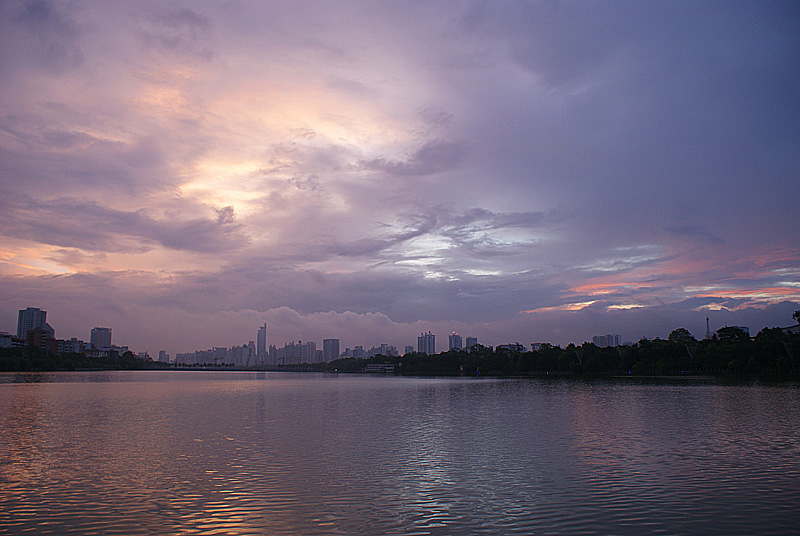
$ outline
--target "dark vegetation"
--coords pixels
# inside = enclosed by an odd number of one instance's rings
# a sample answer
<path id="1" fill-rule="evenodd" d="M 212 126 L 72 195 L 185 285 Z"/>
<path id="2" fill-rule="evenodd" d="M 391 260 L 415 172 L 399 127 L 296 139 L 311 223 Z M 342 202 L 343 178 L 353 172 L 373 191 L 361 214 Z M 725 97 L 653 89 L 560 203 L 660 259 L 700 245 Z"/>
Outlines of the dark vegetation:
<path id="1" fill-rule="evenodd" d="M 748 374 L 764 376 L 800 376 L 800 335 L 788 333 L 779 328 L 765 328 L 753 338 L 739 328 L 722 328 L 711 339 L 698 341 L 691 336 L 687 330 L 681 328 L 673 331 L 667 340 L 657 339 L 643 339 L 633 345 L 601 348 L 589 343 L 578 346 L 571 344 L 564 348 L 544 344 L 538 351 L 516 352 L 502 349 L 496 350 L 478 345 L 467 351 L 451 351 L 430 355 L 416 353 L 398 357 L 377 356 L 367 359 L 340 359 L 324 365 L 328 372 L 362 372 L 368 364 L 395 364 L 395 374 L 415 376 L 515 376 L 548 375 L 670 375 L 693 374 Z"/>
<path id="2" fill-rule="evenodd" d="M 130 351 L 119 355 L 113 354 L 106 358 L 95 358 L 83 353 L 70 353 L 55 355 L 31 345 L 20 348 L 6 348 L 0 349 L 0 371 L 11 372 L 32 372 L 66 370 L 89 370 L 93 369 L 116 370 L 137 370 L 170 368 L 168 364 L 137 358 Z"/>

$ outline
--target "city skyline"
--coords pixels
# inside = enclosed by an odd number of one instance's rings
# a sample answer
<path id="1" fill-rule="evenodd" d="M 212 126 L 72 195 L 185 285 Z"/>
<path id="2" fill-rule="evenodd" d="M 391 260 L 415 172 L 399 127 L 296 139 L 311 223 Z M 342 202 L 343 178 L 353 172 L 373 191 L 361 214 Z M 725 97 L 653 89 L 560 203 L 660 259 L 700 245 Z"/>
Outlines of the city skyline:
<path id="1" fill-rule="evenodd" d="M 485 347 L 536 351 L 544 345 L 560 347 L 569 345 L 540 340 L 523 344 L 518 341 L 488 344 L 474 336 L 463 337 L 455 331 L 449 334 L 447 349 L 436 349 L 435 334 L 430 331 L 421 333 L 417 338 L 417 346 L 405 345 L 403 353 L 399 351 L 400 346 L 382 343 L 367 350 L 364 344 L 348 346 L 341 352 L 340 338 L 325 338 L 318 350 L 315 341 L 295 339 L 281 343 L 268 339 L 268 324 L 258 326 L 255 339 L 245 343 L 219 346 L 214 345 L 204 349 L 198 348 L 176 352 L 172 360 L 168 351 L 161 349 L 157 351 L 157 360 L 185 364 L 222 362 L 245 366 L 254 366 L 329 362 L 340 357 L 364 358 L 376 355 L 396 356 L 416 352 L 430 355 L 453 350 L 467 350 L 478 344 Z M 130 347 L 111 345 L 112 329 L 107 327 L 93 327 L 90 332 L 90 343 L 85 342 L 76 337 L 57 338 L 53 327 L 45 322 L 47 311 L 36 306 L 18 310 L 17 341 L 24 341 L 27 337 L 27 332 L 36 329 L 47 333 L 46 338 L 54 344 L 64 344 L 64 350 L 79 352 L 85 349 L 127 351 Z M 599 347 L 630 345 L 648 337 L 625 340 L 618 334 L 593 335 L 591 343 Z M 719 328 L 735 328 L 753 337 L 748 326 L 726 325 Z M 133 348 L 136 356 L 147 356 L 153 351 L 148 348 L 144 350 Z M 706 317 L 705 339 L 711 339 L 710 318 Z M 676 328 L 668 335 L 671 340 L 673 331 L 685 331 L 696 339 L 701 339 L 685 328 Z M 11 333 L 0 330 L 0 334 L 8 338 L 7 342 L 11 345 Z M 572 340 L 569 344 L 580 346 L 591 342 Z M 796 311 L 791 318 L 796 321 Z M 663 340 L 668 337 L 657 336 Z"/>
<path id="2" fill-rule="evenodd" d="M 700 339 L 707 325 L 763 327 L 787 326 L 800 304 L 799 134 L 800 14 L 796 3 L 366 2 L 106 2 L 79 2 L 11 1 L 0 6 L 0 326 L 11 333 L 21 308 L 41 307 L 61 338 L 86 338 L 90 327 L 109 326 L 116 339 L 142 351 L 178 353 L 257 340 L 255 330 L 266 323 L 271 341 L 341 339 L 342 347 L 386 343 L 403 349 L 426 331 L 444 337 L 453 331 L 489 344 L 580 343 L 600 334 L 619 334 L 622 340 L 662 337 L 681 326 Z"/>

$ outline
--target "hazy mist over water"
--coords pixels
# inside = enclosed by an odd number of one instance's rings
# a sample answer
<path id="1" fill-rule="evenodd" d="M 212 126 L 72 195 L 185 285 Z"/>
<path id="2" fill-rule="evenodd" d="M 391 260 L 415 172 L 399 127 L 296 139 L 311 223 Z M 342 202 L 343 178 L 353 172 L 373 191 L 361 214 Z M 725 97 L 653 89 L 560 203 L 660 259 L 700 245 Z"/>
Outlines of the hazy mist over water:
<path id="1" fill-rule="evenodd" d="M 728 385 L 715 381 L 579 381 L 435 379 L 277 373 L 129 372 L 0 374 L 0 532 L 50 534 L 627 534 L 785 534 L 795 531 L 800 498 L 800 388 L 796 385 Z"/>

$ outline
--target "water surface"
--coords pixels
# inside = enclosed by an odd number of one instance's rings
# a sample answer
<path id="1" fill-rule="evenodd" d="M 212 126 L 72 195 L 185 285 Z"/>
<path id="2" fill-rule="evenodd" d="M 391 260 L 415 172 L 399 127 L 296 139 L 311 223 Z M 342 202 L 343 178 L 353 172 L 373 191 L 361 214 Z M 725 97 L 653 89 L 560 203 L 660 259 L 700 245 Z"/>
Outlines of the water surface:
<path id="1" fill-rule="evenodd" d="M 48 534 L 585 534 L 797 534 L 800 505 L 800 391 L 797 385 L 727 385 L 715 382 L 668 382 L 543 380 L 435 379 L 277 373 L 144 371 L 0 375 L 0 532 Z"/>

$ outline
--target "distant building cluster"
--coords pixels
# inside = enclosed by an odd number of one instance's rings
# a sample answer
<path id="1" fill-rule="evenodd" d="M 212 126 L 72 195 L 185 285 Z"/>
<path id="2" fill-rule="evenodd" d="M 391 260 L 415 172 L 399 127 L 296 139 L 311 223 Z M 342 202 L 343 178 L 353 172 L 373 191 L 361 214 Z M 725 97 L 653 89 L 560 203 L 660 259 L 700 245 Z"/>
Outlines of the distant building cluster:
<path id="1" fill-rule="evenodd" d="M 382 344 L 377 347 L 374 346 L 369 349 L 366 349 L 362 346 L 356 346 L 351 350 L 350 348 L 346 348 L 344 352 L 339 356 L 343 358 L 348 358 L 350 357 L 358 359 L 366 359 L 377 355 L 392 356 L 399 356 L 399 353 L 396 347 L 388 344 Z"/>
<path id="2" fill-rule="evenodd" d="M 323 339 L 322 349 L 317 349 L 316 344 L 310 341 L 285 342 L 282 347 L 267 343 L 267 324 L 258 327 L 256 340 L 237 346 L 219 347 L 176 355 L 174 362 L 179 365 L 224 365 L 249 367 L 327 363 L 340 358 L 366 359 L 379 355 L 393 357 L 401 355 L 395 346 L 384 344 L 367 349 L 361 345 L 341 351 L 339 338 Z M 26 346 L 39 348 L 53 354 L 82 353 L 98 358 L 106 358 L 128 352 L 128 347 L 112 345 L 112 329 L 108 327 L 95 327 L 91 329 L 89 343 L 73 338 L 66 340 L 56 339 L 55 330 L 46 320 L 47 312 L 39 308 L 30 307 L 19 311 L 16 336 L 0 331 L 0 348 L 22 348 Z M 436 354 L 436 336 L 430 331 L 419 334 L 416 347 L 406 344 L 404 354 L 418 353 L 430 355 Z M 470 351 L 479 346 L 477 337 L 468 336 L 463 340 L 461 335 L 454 331 L 448 335 L 448 351 Z M 597 347 L 616 347 L 621 345 L 620 335 L 616 334 L 595 335 L 591 341 Z M 500 344 L 495 349 L 517 352 L 527 351 L 521 343 Z M 550 347 L 549 343 L 530 343 L 531 352 Z M 170 357 L 163 349 L 158 354 L 158 361 L 166 363 L 171 361 Z M 749 328 L 744 326 L 728 326 L 742 331 L 749 336 Z M 711 337 L 708 317 L 706 323 L 706 338 Z M 142 359 L 151 359 L 146 352 L 135 355 Z M 800 325 L 785 330 L 800 330 Z M 626 341 L 623 345 L 633 345 Z"/>
<path id="3" fill-rule="evenodd" d="M 251 341 L 246 344 L 239 346 L 234 346 L 229 348 L 223 347 L 213 347 L 212 349 L 192 352 L 188 353 L 180 353 L 176 354 L 175 363 L 181 365 L 197 365 L 197 364 L 210 365 L 256 366 L 258 364 L 255 358 L 256 354 L 256 349 L 255 342 Z"/>
<path id="4" fill-rule="evenodd" d="M 352 348 L 348 347 L 341 351 L 339 338 L 323 339 L 322 349 L 318 349 L 314 341 L 284 343 L 282 347 L 267 343 L 267 324 L 258 327 L 256 339 L 245 344 L 228 348 L 219 347 L 187 353 L 176 354 L 175 363 L 182 366 L 201 365 L 254 367 L 269 366 L 284 366 L 325 363 L 342 358 L 366 359 L 379 355 L 394 357 L 401 355 L 396 347 L 385 343 L 369 348 L 359 345 Z M 435 335 L 429 331 L 420 335 L 416 349 L 410 345 L 405 346 L 404 355 L 416 352 L 432 355 L 436 353 Z M 462 343 L 462 337 L 454 331 L 449 337 L 449 350 L 469 349 L 478 344 L 477 337 L 466 337 L 466 347 Z M 159 353 L 159 361 L 164 359 L 163 351 Z"/>
<path id="5" fill-rule="evenodd" d="M 90 333 L 90 343 L 75 338 L 65 339 L 57 339 L 55 335 L 55 329 L 46 322 L 47 312 L 39 308 L 29 307 L 23 310 L 19 310 L 16 337 L 6 333 L 0 333 L 0 348 L 9 348 L 29 346 L 34 347 L 54 355 L 59 355 L 71 353 L 84 353 L 94 357 L 109 357 L 115 354 L 121 355 L 130 350 L 127 346 L 116 346 L 111 343 L 112 329 L 105 327 L 94 327 Z M 148 358 L 147 354 L 141 354 L 137 357 Z"/>
<path id="6" fill-rule="evenodd" d="M 265 323 L 258 330 L 255 342 L 227 348 L 222 347 L 188 353 L 178 353 L 174 362 L 180 365 L 197 365 L 202 364 L 250 367 L 313 364 L 330 362 L 340 358 L 350 357 L 363 359 L 379 355 L 398 356 L 399 352 L 395 346 L 384 344 L 366 350 L 362 345 L 340 351 L 340 340 L 336 338 L 323 339 L 322 349 L 318 349 L 314 341 L 284 343 L 282 347 L 267 343 L 267 327 Z"/>
<path id="7" fill-rule="evenodd" d="M 229 347 L 214 347 L 210 349 L 177 354 L 173 362 L 179 365 L 224 365 L 248 367 L 310 364 L 328 362 L 341 358 L 367 359 L 379 355 L 395 358 L 401 354 L 395 346 L 383 344 L 368 349 L 360 345 L 340 351 L 340 342 L 338 338 L 323 339 L 322 349 L 317 349 L 316 344 L 310 341 L 288 342 L 281 347 L 267 344 L 267 324 L 258 327 L 255 341 Z M 55 338 L 55 329 L 46 322 L 46 311 L 38 308 L 30 307 L 19 311 L 16 337 L 7 333 L 0 333 L 0 348 L 34 346 L 54 354 L 83 353 L 100 359 L 129 352 L 128 346 L 119 346 L 112 344 L 112 327 L 93 327 L 90 332 L 89 343 L 78 339 L 60 340 Z M 418 337 L 417 346 L 406 345 L 403 354 L 420 353 L 436 355 L 436 336 L 429 330 Z M 477 337 L 466 337 L 464 345 L 460 334 L 454 331 L 448 336 L 448 350 L 470 350 L 479 343 Z M 171 361 L 170 355 L 160 349 L 157 360 L 166 364 Z M 498 346 L 520 351 L 523 345 L 515 344 Z M 139 353 L 135 356 L 144 359 L 151 359 L 147 353 Z"/>

